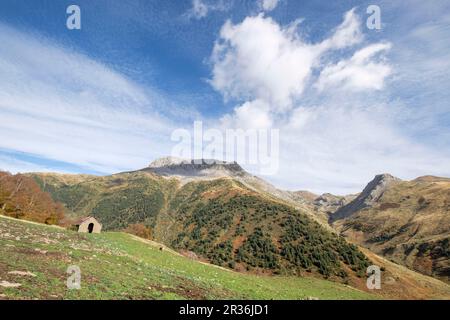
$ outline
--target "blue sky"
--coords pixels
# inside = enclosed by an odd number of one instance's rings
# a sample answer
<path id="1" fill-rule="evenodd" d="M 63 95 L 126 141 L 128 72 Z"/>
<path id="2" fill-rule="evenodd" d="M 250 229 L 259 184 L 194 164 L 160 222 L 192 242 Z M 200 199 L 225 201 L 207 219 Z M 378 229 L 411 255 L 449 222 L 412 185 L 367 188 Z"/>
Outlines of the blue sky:
<path id="1" fill-rule="evenodd" d="M 192 128 L 193 120 L 202 120 L 209 128 L 280 128 L 280 172 L 265 178 L 282 188 L 342 193 L 359 191 L 376 173 L 387 172 L 408 180 L 424 174 L 450 176 L 450 87 L 450 6 L 447 1 L 367 1 L 298 1 L 292 0 L 218 1 L 196 0 L 174 1 L 34 1 L 2 0 L 0 8 L 0 168 L 14 172 L 49 171 L 104 174 L 141 168 L 156 158 L 170 154 L 174 144 L 170 134 L 177 128 Z M 67 30 L 65 8 L 76 3 L 81 9 L 82 30 Z M 372 4 L 380 6 L 382 27 L 379 31 L 366 28 L 366 8 Z"/>

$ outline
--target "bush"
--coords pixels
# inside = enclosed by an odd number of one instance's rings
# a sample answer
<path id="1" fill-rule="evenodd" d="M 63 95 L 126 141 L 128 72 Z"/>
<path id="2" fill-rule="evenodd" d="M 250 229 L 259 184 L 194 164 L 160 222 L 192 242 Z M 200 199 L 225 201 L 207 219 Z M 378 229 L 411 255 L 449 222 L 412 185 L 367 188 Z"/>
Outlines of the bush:
<path id="1" fill-rule="evenodd" d="M 144 225 L 144 224 L 139 223 L 137 224 L 131 224 L 123 231 L 132 234 L 145 239 L 152 239 L 152 230 Z"/>

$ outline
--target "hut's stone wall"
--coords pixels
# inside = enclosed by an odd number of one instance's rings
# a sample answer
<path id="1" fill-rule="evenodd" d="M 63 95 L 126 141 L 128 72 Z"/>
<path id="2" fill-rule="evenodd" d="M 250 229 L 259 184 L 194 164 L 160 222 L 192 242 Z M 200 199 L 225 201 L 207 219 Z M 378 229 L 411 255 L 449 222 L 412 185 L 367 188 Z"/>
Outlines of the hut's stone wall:
<path id="1" fill-rule="evenodd" d="M 97 220 L 93 218 L 88 218 L 90 219 L 85 220 L 80 224 L 78 228 L 78 232 L 85 233 L 89 233 L 89 226 L 92 222 L 93 226 L 92 233 L 100 233 L 102 228 L 102 226 Z"/>

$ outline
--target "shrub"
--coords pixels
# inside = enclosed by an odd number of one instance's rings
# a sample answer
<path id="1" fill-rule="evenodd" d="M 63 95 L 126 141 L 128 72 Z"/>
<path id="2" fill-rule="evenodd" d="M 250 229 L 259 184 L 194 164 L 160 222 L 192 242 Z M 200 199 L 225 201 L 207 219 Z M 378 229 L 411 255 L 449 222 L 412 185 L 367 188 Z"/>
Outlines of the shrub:
<path id="1" fill-rule="evenodd" d="M 125 229 L 123 230 L 126 232 L 137 236 L 146 239 L 152 239 L 152 230 L 144 225 L 144 224 L 139 223 L 137 224 L 131 224 Z"/>

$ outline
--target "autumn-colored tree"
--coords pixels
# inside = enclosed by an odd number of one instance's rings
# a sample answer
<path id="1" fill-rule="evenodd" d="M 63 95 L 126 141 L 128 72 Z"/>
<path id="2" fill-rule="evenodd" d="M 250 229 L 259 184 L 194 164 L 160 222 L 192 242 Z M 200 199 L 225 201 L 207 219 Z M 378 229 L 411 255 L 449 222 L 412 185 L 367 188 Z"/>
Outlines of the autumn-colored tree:
<path id="1" fill-rule="evenodd" d="M 0 172 L 0 213 L 11 217 L 49 224 L 58 224 L 64 215 L 64 207 L 59 203 L 54 202 L 49 194 L 42 191 L 37 183 L 31 178 L 21 174 L 12 175 L 6 172 Z"/>
<path id="2" fill-rule="evenodd" d="M 139 237 L 146 239 L 152 239 L 152 234 L 151 229 L 142 224 L 138 223 L 140 224 L 130 224 L 124 231 L 128 233 L 133 234 Z"/>

